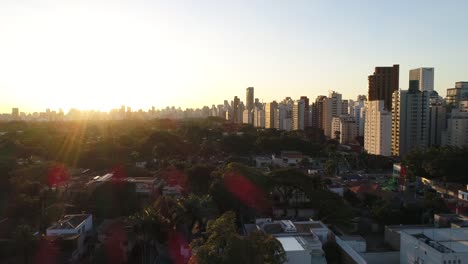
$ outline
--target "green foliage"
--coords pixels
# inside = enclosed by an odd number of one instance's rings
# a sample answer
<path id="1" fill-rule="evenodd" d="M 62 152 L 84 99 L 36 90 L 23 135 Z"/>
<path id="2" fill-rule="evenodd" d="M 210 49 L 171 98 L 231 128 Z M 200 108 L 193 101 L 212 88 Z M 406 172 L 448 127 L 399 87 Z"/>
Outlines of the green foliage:
<path id="1" fill-rule="evenodd" d="M 431 148 L 427 150 L 415 150 L 406 155 L 402 163 L 407 166 L 408 172 L 408 176 L 412 177 L 416 176 L 423 177 L 451 182 L 456 182 L 464 184 L 468 181 L 468 177 L 466 173 L 468 169 L 468 148 L 445 147 Z"/>
<path id="2" fill-rule="evenodd" d="M 227 212 L 215 220 L 210 221 L 207 228 L 206 239 L 200 238 L 192 241 L 191 246 L 193 253 L 189 263 L 196 263 L 200 264 L 211 263 L 221 264 L 226 263 L 265 263 L 278 264 L 286 262 L 286 255 L 280 243 L 273 237 L 262 232 L 252 232 L 249 236 L 243 237 L 237 234 L 235 223 L 236 215 L 232 212 Z"/>

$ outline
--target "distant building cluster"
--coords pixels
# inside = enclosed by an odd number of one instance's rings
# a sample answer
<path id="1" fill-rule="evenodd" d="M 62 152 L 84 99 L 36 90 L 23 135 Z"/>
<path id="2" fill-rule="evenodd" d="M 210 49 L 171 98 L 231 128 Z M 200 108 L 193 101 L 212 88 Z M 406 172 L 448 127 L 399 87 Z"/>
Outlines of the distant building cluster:
<path id="1" fill-rule="evenodd" d="M 14 120 L 39 121 L 150 119 L 157 118 L 166 118 L 173 119 L 219 117 L 236 124 L 249 124 L 258 128 L 272 128 L 288 131 L 312 128 L 323 130 L 325 137 L 336 140 L 341 144 L 356 144 L 359 137 L 363 138 L 364 148 L 370 154 L 389 156 L 403 156 L 415 148 L 423 149 L 432 146 L 448 145 L 453 146 L 468 146 L 468 82 L 456 82 L 454 88 L 448 88 L 446 99 L 440 97 L 434 89 L 434 68 L 421 68 L 410 70 L 408 89 L 402 90 L 399 86 L 399 64 L 388 67 L 376 67 L 373 74 L 368 77 L 368 95 L 359 95 L 355 100 L 343 99 L 341 94 L 330 90 L 328 96 L 320 95 L 312 103 L 306 95 L 294 100 L 289 96 L 282 100 L 264 103 L 254 96 L 254 87 L 246 88 L 245 104 L 237 95 L 230 101 L 226 100 L 221 104 L 194 109 L 185 109 L 170 107 L 163 109 L 154 109 L 133 111 L 129 106 L 122 106 L 109 112 L 71 110 L 65 114 L 60 108 L 59 112 L 48 109 L 44 112 L 25 113 L 14 107 L 11 114 L 0 115 L 0 120 L 7 121 Z"/>

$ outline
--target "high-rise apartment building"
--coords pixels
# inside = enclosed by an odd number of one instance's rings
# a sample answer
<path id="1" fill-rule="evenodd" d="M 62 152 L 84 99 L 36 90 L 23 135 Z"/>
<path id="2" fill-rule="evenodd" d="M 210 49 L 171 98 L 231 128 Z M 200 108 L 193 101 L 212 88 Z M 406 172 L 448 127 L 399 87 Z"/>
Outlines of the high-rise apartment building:
<path id="1" fill-rule="evenodd" d="M 19 108 L 12 108 L 12 118 L 14 119 L 18 119 L 19 117 Z"/>
<path id="2" fill-rule="evenodd" d="M 340 144 L 347 144 L 352 143 L 356 141 L 357 133 L 357 128 L 355 120 L 356 119 L 352 116 L 346 115 L 342 115 L 338 117 L 333 117 L 332 124 L 332 128 L 334 135 L 334 139 L 338 139 L 338 140 Z"/>
<path id="3" fill-rule="evenodd" d="M 364 132 L 364 147 L 366 151 L 370 154 L 387 156 L 391 156 L 392 131 L 392 113 L 385 109 L 385 102 L 382 100 L 375 100 L 373 101 L 367 101 L 365 104 L 366 114 Z"/>
<path id="4" fill-rule="evenodd" d="M 440 99 L 437 93 L 433 91 L 430 97 L 429 116 L 429 130 L 428 134 L 429 142 L 429 146 L 440 146 L 442 142 L 441 143 L 442 137 L 442 133 L 446 128 L 446 107 L 443 99 Z"/>
<path id="5" fill-rule="evenodd" d="M 240 118 L 242 115 L 242 113 L 240 109 L 239 110 L 240 103 L 240 99 L 236 96 L 235 95 L 232 105 L 232 116 L 231 116 L 233 124 L 234 123 L 241 123 L 242 119 Z"/>
<path id="6" fill-rule="evenodd" d="M 455 88 L 449 88 L 447 89 L 446 98 L 446 104 L 451 108 L 459 108 L 459 106 L 460 102 L 464 100 L 468 100 L 468 82 L 456 82 L 455 84 Z"/>
<path id="7" fill-rule="evenodd" d="M 301 100 L 304 102 L 304 128 L 312 126 L 311 125 L 310 108 L 309 102 L 309 98 L 306 96 L 301 96 L 300 99 Z"/>
<path id="8" fill-rule="evenodd" d="M 248 87 L 246 90 L 246 109 L 250 111 L 252 111 L 254 107 L 254 87 Z"/>
<path id="9" fill-rule="evenodd" d="M 312 123 L 312 127 L 316 128 L 323 129 L 323 125 L 325 101 L 327 100 L 327 96 L 318 96 L 315 101 L 316 102 L 312 104 L 312 120 L 311 118 Z"/>
<path id="10" fill-rule="evenodd" d="M 332 118 L 340 116 L 342 111 L 341 109 L 342 105 L 342 95 L 334 91 L 330 91 L 328 97 L 325 101 L 324 110 L 324 116 L 322 124 L 324 131 L 325 136 L 330 137 L 328 138 L 333 138 L 334 136 L 333 132 L 331 128 L 332 122 Z"/>
<path id="11" fill-rule="evenodd" d="M 292 114 L 292 129 L 295 130 L 304 130 L 305 110 L 305 104 L 304 100 L 296 100 L 293 105 Z"/>
<path id="12" fill-rule="evenodd" d="M 278 105 L 276 101 L 273 101 L 273 102 L 265 104 L 265 128 L 275 128 L 275 121 L 276 123 L 275 116 L 276 110 L 278 107 Z"/>
<path id="13" fill-rule="evenodd" d="M 392 155 L 401 157 L 405 155 L 415 148 L 426 148 L 429 143 L 429 92 L 424 91 L 424 92 L 419 91 L 416 82 L 411 81 L 410 90 L 398 90 L 393 93 L 392 126 Z"/>
<path id="14" fill-rule="evenodd" d="M 417 86 L 419 91 L 423 92 L 424 91 L 430 92 L 434 91 L 434 68 L 418 68 L 416 69 L 410 70 L 409 75 L 409 80 L 412 81 L 417 81 Z"/>
<path id="15" fill-rule="evenodd" d="M 380 100 L 384 100 L 384 106 L 386 110 L 391 111 L 392 103 L 392 93 L 399 89 L 399 65 L 394 65 L 391 67 L 375 67 L 374 74 L 369 76 L 368 79 L 369 84 L 368 99 L 369 101 Z"/>
<path id="16" fill-rule="evenodd" d="M 442 145 L 446 145 L 458 147 L 468 147 L 468 112 L 464 112 L 457 109 L 453 109 L 450 117 L 447 121 L 447 130 L 442 132 Z"/>
<path id="17" fill-rule="evenodd" d="M 354 116 L 358 130 L 358 136 L 364 136 L 365 113 L 365 108 L 366 96 L 358 96 L 357 99 L 358 100 L 354 102 L 354 107 L 352 116 Z"/>
<path id="18" fill-rule="evenodd" d="M 348 115 L 349 113 L 349 101 L 347 100 L 342 100 L 341 113 L 341 115 Z"/>

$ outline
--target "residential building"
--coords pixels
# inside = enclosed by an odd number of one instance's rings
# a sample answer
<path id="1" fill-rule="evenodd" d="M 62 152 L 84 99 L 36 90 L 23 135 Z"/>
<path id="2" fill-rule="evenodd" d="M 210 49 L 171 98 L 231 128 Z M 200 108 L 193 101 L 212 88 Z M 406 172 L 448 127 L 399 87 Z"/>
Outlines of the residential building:
<path id="1" fill-rule="evenodd" d="M 455 88 L 449 88 L 447 89 L 446 98 L 446 105 L 452 108 L 459 108 L 460 101 L 464 100 L 468 100 L 468 82 L 456 82 L 455 84 Z"/>
<path id="2" fill-rule="evenodd" d="M 312 104 L 312 117 L 311 121 L 312 123 L 312 127 L 317 128 L 323 129 L 323 122 L 325 110 L 325 106 L 327 98 L 326 96 L 318 96 L 315 101 L 316 102 Z"/>
<path id="3" fill-rule="evenodd" d="M 434 264 L 453 264 L 468 263 L 468 228 L 417 228 L 415 229 L 400 230 L 400 264 L 411 264 L 415 263 Z"/>
<path id="4" fill-rule="evenodd" d="M 332 239 L 333 234 L 321 221 L 295 221 L 287 220 L 273 221 L 269 218 L 263 218 L 261 219 L 256 219 L 256 224 L 247 224 L 243 226 L 247 233 L 251 232 L 254 230 L 260 230 L 275 237 L 280 242 L 286 253 L 288 259 L 286 263 L 297 264 L 322 263 L 326 263 L 325 254 L 322 248 L 324 243 Z"/>
<path id="5" fill-rule="evenodd" d="M 328 97 L 325 101 L 324 108 L 324 117 L 322 121 L 322 128 L 323 126 L 325 136 L 329 137 L 330 138 L 334 138 L 334 133 L 332 130 L 332 121 L 333 117 L 337 117 L 341 115 L 342 109 L 341 111 L 342 103 L 342 95 L 334 91 L 330 91 Z"/>
<path id="6" fill-rule="evenodd" d="M 369 86 L 368 95 L 368 101 L 380 100 L 384 100 L 384 109 L 391 112 L 392 102 L 392 93 L 399 89 L 399 65 L 394 65 L 391 67 L 375 67 L 374 74 L 368 77 Z"/>
<path id="7" fill-rule="evenodd" d="M 447 119 L 447 130 L 442 132 L 442 136 L 441 144 L 444 145 L 460 147 L 468 147 L 468 112 L 463 112 L 458 109 L 453 109 L 449 119 Z"/>
<path id="8" fill-rule="evenodd" d="M 305 116 L 305 102 L 301 99 L 302 100 L 298 100 L 294 101 L 292 112 L 292 122 L 293 130 L 304 130 Z"/>
<path id="9" fill-rule="evenodd" d="M 248 87 L 246 90 L 246 109 L 250 111 L 252 111 L 254 107 L 254 87 Z"/>
<path id="10" fill-rule="evenodd" d="M 434 91 L 434 68 L 416 68 L 418 69 L 414 69 L 410 70 L 409 75 L 409 80 L 411 81 L 415 81 L 417 82 L 417 86 L 419 91 L 423 92 L 425 91 L 430 92 Z"/>
<path id="11" fill-rule="evenodd" d="M 275 128 L 275 114 L 278 107 L 278 105 L 275 100 L 273 102 L 265 104 L 265 128 Z"/>
<path id="12" fill-rule="evenodd" d="M 338 140 L 340 144 L 347 144 L 352 143 L 356 141 L 357 133 L 357 128 L 355 118 L 352 116 L 346 115 L 342 115 L 338 117 L 333 117 L 332 124 L 332 129 L 335 136 L 334 138 Z"/>
<path id="13" fill-rule="evenodd" d="M 341 107 L 341 111 L 340 115 L 348 115 L 349 113 L 349 108 L 348 110 L 349 105 L 349 101 L 347 100 L 342 100 L 341 105 L 342 103 Z"/>
<path id="14" fill-rule="evenodd" d="M 19 119 L 19 108 L 12 108 L 12 118 L 15 119 Z"/>
<path id="15" fill-rule="evenodd" d="M 428 141 L 429 146 L 440 146 L 442 138 L 442 133 L 446 128 L 447 119 L 446 118 L 447 114 L 446 110 L 446 106 L 444 100 L 439 97 L 437 93 L 433 91 L 430 97 L 429 114 L 429 122 L 428 126 L 429 128 L 428 137 L 429 143 Z"/>
<path id="16" fill-rule="evenodd" d="M 310 109 L 309 98 L 306 96 L 301 96 L 300 99 L 301 100 L 304 102 L 304 128 L 312 126 L 311 125 L 311 120 Z"/>
<path id="17" fill-rule="evenodd" d="M 392 124 L 392 155 L 403 157 L 412 150 L 418 148 L 427 148 L 429 144 L 429 92 L 422 92 L 418 90 L 417 81 L 410 81 L 410 86 L 409 90 L 396 90 L 393 95 Z"/>
<path id="18" fill-rule="evenodd" d="M 354 116 L 358 130 L 358 136 L 364 136 L 364 132 L 365 116 L 366 115 L 365 108 L 366 97 L 364 96 L 358 96 L 357 101 L 354 102 L 354 107 L 352 116 Z"/>
<path id="19" fill-rule="evenodd" d="M 366 117 L 365 120 L 364 143 L 364 147 L 366 151 L 370 154 L 387 156 L 391 156 L 391 148 L 392 138 L 391 134 L 392 124 L 392 115 L 390 111 L 385 110 L 385 103 L 382 99 L 377 101 L 367 101 L 365 104 Z"/>

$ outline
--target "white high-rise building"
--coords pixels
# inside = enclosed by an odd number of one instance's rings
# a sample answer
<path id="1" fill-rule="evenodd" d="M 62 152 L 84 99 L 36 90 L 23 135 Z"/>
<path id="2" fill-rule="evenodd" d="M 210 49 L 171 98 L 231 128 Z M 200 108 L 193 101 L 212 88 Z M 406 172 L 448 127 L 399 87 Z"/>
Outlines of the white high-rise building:
<path id="1" fill-rule="evenodd" d="M 409 79 L 410 83 L 413 81 L 417 81 L 417 86 L 419 91 L 423 92 L 424 91 L 430 92 L 434 91 L 434 68 L 419 68 L 411 70 L 410 69 L 409 75 Z"/>
<path id="2" fill-rule="evenodd" d="M 374 101 L 367 101 L 365 104 L 365 108 L 366 116 L 365 120 L 364 143 L 364 147 L 366 151 L 370 154 L 387 156 L 391 156 L 391 150 L 392 136 L 391 132 L 392 124 L 392 117 L 391 112 L 384 110 L 384 100 L 376 100 Z"/>
<path id="3" fill-rule="evenodd" d="M 463 112 L 458 109 L 453 109 L 451 113 L 451 117 L 447 121 L 447 130 L 442 132 L 442 145 L 446 145 L 458 147 L 468 147 L 468 112 Z"/>
<path id="4" fill-rule="evenodd" d="M 326 98 L 324 106 L 324 115 L 322 127 L 323 127 L 325 136 L 332 138 L 334 137 L 331 125 L 332 125 L 332 118 L 341 115 L 342 111 L 341 106 L 342 108 L 342 95 L 334 91 L 330 91 L 329 94 L 328 98 Z"/>
<path id="5" fill-rule="evenodd" d="M 355 119 L 353 116 L 347 115 L 342 115 L 339 117 L 333 117 L 332 125 L 332 129 L 334 134 L 334 139 L 339 138 L 339 143 L 342 144 L 347 144 L 352 143 L 356 141 L 357 133 L 357 128 L 356 124 Z"/>
<path id="6" fill-rule="evenodd" d="M 358 130 L 358 136 L 364 136 L 365 113 L 365 107 L 366 97 L 364 96 L 359 96 L 357 101 L 354 102 L 354 108 L 353 106 L 352 116 L 354 116 Z"/>
<path id="7" fill-rule="evenodd" d="M 425 91 L 421 92 L 414 86 L 407 90 L 398 90 L 393 93 L 392 100 L 392 155 L 402 157 L 414 149 L 419 148 L 424 148 L 428 147 L 429 143 L 429 93 Z"/>

